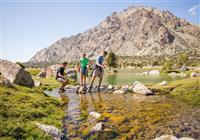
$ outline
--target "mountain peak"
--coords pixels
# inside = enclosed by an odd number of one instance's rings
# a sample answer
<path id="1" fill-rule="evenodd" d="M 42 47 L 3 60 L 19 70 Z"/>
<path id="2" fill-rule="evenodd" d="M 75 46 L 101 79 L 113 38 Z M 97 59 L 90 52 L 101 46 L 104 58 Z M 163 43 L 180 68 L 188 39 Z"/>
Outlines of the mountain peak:
<path id="1" fill-rule="evenodd" d="M 87 52 L 90 57 L 92 58 L 99 54 L 101 51 L 105 50 L 112 51 L 121 56 L 171 56 L 181 52 L 185 52 L 189 53 L 194 52 L 200 54 L 200 30 L 199 26 L 194 25 L 186 21 L 175 16 L 169 11 L 161 11 L 155 8 L 143 6 L 131 6 L 121 12 L 114 12 L 104 20 L 97 26 L 86 31 L 70 37 L 68 38 L 65 37 L 50 46 L 50 47 L 40 51 L 29 61 L 34 63 L 41 62 L 49 62 L 56 63 L 64 61 L 68 61 L 70 62 L 78 60 L 83 52 Z"/>

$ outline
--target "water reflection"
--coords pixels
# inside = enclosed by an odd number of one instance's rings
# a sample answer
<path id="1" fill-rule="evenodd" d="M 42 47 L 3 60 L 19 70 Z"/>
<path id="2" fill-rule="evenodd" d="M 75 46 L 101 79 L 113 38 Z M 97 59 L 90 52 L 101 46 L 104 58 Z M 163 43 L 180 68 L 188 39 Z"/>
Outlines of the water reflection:
<path id="1" fill-rule="evenodd" d="M 106 81 L 108 84 L 115 85 L 117 84 L 117 76 L 119 75 L 115 74 L 108 74 L 106 78 Z"/>
<path id="2" fill-rule="evenodd" d="M 128 85 L 133 83 L 133 81 L 140 81 L 146 84 L 158 83 L 164 81 L 162 80 L 168 81 L 172 81 L 185 78 L 186 77 L 176 76 L 170 76 L 167 74 L 153 75 L 149 75 L 141 74 L 145 71 L 147 71 L 148 70 L 141 69 L 137 69 L 135 70 L 121 70 L 117 73 L 112 74 L 110 73 L 105 73 L 104 79 L 103 80 L 103 84 L 122 85 L 128 84 Z"/>

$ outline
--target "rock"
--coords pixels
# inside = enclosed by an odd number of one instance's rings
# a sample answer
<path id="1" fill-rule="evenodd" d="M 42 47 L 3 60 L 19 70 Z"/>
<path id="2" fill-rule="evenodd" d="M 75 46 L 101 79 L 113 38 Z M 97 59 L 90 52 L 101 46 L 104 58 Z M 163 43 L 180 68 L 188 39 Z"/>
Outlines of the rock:
<path id="1" fill-rule="evenodd" d="M 176 76 L 178 75 L 174 72 L 172 72 L 167 75 L 171 76 Z"/>
<path id="2" fill-rule="evenodd" d="M 46 78 L 46 70 L 48 69 L 45 68 L 41 70 L 41 71 L 37 76 L 41 78 Z"/>
<path id="3" fill-rule="evenodd" d="M 71 79 L 75 81 L 77 81 L 77 71 L 74 69 L 67 69 L 66 74 L 67 72 L 67 76 Z"/>
<path id="4" fill-rule="evenodd" d="M 115 86 L 114 89 L 114 91 L 117 90 L 121 89 L 121 86 L 117 85 L 119 86 Z"/>
<path id="5" fill-rule="evenodd" d="M 148 89 L 145 85 L 138 81 L 135 81 L 133 84 L 133 90 L 136 94 L 137 93 L 144 95 L 151 95 L 154 93 Z"/>
<path id="6" fill-rule="evenodd" d="M 93 112 L 95 111 L 91 112 L 90 111 L 89 115 L 97 119 L 101 117 L 101 116 L 102 115 L 97 112 Z"/>
<path id="7" fill-rule="evenodd" d="M 133 92 L 133 86 L 132 85 L 128 87 L 128 91 L 131 92 Z"/>
<path id="8" fill-rule="evenodd" d="M 150 73 L 146 71 L 147 72 L 143 72 L 142 74 L 147 75 Z"/>
<path id="9" fill-rule="evenodd" d="M 186 77 L 188 75 L 182 72 L 180 73 L 177 74 L 177 75 L 182 77 Z"/>
<path id="10" fill-rule="evenodd" d="M 195 140 L 195 139 L 187 137 L 182 137 L 177 140 Z"/>
<path id="11" fill-rule="evenodd" d="M 3 86 L 11 88 L 15 87 L 14 86 L 10 81 L 10 80 L 7 79 L 2 76 L 0 76 L 0 85 Z"/>
<path id="12" fill-rule="evenodd" d="M 92 132 L 96 132 L 104 130 L 103 129 L 103 123 L 101 122 L 99 123 L 96 124 L 96 125 L 92 127 Z"/>
<path id="13" fill-rule="evenodd" d="M 153 139 L 155 140 L 178 140 L 175 136 L 171 135 L 163 135 L 163 136 Z"/>
<path id="14" fill-rule="evenodd" d="M 106 87 L 102 86 L 101 85 L 100 90 L 104 90 L 105 88 Z"/>
<path id="15" fill-rule="evenodd" d="M 178 69 L 181 71 L 188 71 L 189 69 L 189 68 L 185 66 L 180 66 L 182 67 Z"/>
<path id="16" fill-rule="evenodd" d="M 46 68 L 46 78 L 49 78 L 57 76 L 56 75 L 57 70 L 60 66 L 61 68 L 61 65 L 57 64 L 49 66 Z"/>
<path id="17" fill-rule="evenodd" d="M 190 75 L 192 76 L 190 77 L 196 77 L 200 76 L 200 73 L 196 72 L 192 72 Z"/>
<path id="18" fill-rule="evenodd" d="M 125 94 L 127 91 L 120 89 L 121 90 L 117 90 L 112 93 L 116 94 Z"/>
<path id="19" fill-rule="evenodd" d="M 152 70 L 147 74 L 152 75 L 160 75 L 160 71 L 158 70 Z"/>
<path id="20" fill-rule="evenodd" d="M 42 84 L 40 81 L 34 81 L 34 83 L 35 87 L 39 87 L 43 85 Z"/>
<path id="21" fill-rule="evenodd" d="M 109 90 L 113 90 L 115 88 L 111 85 L 110 85 L 106 88 Z"/>
<path id="22" fill-rule="evenodd" d="M 166 81 L 161 81 L 163 82 L 159 83 L 160 86 L 164 86 L 168 84 L 168 82 Z"/>
<path id="23" fill-rule="evenodd" d="M 195 140 L 195 139 L 187 137 L 184 137 L 178 138 L 172 135 L 163 135 L 163 136 L 155 138 L 154 140 Z"/>
<path id="24" fill-rule="evenodd" d="M 67 89 L 71 89 L 75 90 L 80 88 L 82 86 L 78 85 L 74 86 L 75 85 L 66 85 L 65 88 Z"/>
<path id="25" fill-rule="evenodd" d="M 78 89 L 78 93 L 82 93 L 84 91 L 84 87 L 82 86 L 81 85 Z"/>
<path id="26" fill-rule="evenodd" d="M 122 85 L 121 90 L 125 90 L 123 91 L 127 92 L 129 91 L 129 86 L 127 85 L 124 86 L 123 87 Z"/>
<path id="27" fill-rule="evenodd" d="M 52 136 L 54 140 L 61 140 L 64 136 L 64 132 L 63 134 L 60 130 L 53 126 L 40 124 L 41 123 L 36 122 L 35 124 L 36 124 L 38 128 L 39 128 L 48 134 Z"/>
<path id="28" fill-rule="evenodd" d="M 27 72 L 22 68 L 18 65 L 6 60 L 2 60 L 1 58 L 0 62 L 1 68 L 0 66 L 0 71 L 5 78 L 9 80 L 12 84 L 15 84 L 23 86 L 32 87 L 34 86 L 34 82 L 32 78 L 28 72 Z"/>
<path id="29" fill-rule="evenodd" d="M 200 66 L 196 67 L 193 69 L 196 71 L 200 71 Z"/>

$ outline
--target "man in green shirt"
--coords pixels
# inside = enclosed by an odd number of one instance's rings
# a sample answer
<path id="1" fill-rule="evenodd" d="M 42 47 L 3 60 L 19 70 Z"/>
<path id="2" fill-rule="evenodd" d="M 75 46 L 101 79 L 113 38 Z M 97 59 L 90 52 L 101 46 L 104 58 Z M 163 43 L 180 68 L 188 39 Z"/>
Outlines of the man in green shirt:
<path id="1" fill-rule="evenodd" d="M 87 57 L 86 59 L 86 53 L 83 53 L 82 58 L 80 60 L 80 79 L 81 87 L 82 85 L 85 89 L 86 87 L 86 78 L 88 75 L 88 68 L 90 61 Z"/>

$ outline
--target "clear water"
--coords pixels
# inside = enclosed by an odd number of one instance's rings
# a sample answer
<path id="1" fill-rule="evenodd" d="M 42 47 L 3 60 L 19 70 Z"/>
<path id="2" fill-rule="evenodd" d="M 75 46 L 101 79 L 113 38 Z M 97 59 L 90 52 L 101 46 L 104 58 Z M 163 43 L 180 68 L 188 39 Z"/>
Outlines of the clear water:
<path id="1" fill-rule="evenodd" d="M 90 93 L 84 95 L 75 93 L 76 89 L 66 89 L 68 90 L 60 95 L 69 99 L 68 103 L 66 106 L 66 116 L 63 122 L 63 127 L 65 131 L 66 137 L 70 139 L 90 139 L 93 134 L 89 136 L 85 137 L 79 132 L 83 132 L 87 128 L 91 129 L 99 121 L 89 116 L 89 112 L 95 111 L 101 114 L 106 113 L 112 114 L 114 116 L 121 116 L 126 118 L 123 123 L 117 124 L 107 119 L 103 121 L 109 131 L 112 132 L 112 138 L 107 130 L 103 131 L 96 136 L 97 139 L 112 139 L 120 139 L 128 134 L 130 137 L 134 130 L 138 133 L 130 138 L 134 140 L 142 139 L 149 140 L 159 136 L 167 134 L 174 135 L 178 137 L 192 137 L 196 139 L 200 139 L 200 111 L 198 107 L 191 106 L 180 101 L 172 97 L 167 95 L 157 96 L 145 96 L 134 94 L 123 94 L 123 95 L 107 93 L 96 93 L 88 94 Z M 57 89 L 47 93 L 49 95 L 58 95 Z M 82 118 L 83 113 L 89 117 Z M 119 133 L 113 137 L 113 132 Z M 138 132 L 135 130 L 137 127 L 140 131 Z"/>
<path id="2" fill-rule="evenodd" d="M 187 77 L 175 76 L 170 76 L 167 74 L 163 74 L 163 73 L 159 75 L 148 75 L 140 74 L 146 71 L 150 71 L 151 70 L 139 69 L 135 69 L 133 70 L 120 70 L 116 73 L 109 73 L 105 72 L 103 79 L 103 84 L 108 85 L 106 84 L 119 85 L 129 85 L 133 83 L 135 81 L 140 81 L 145 84 L 152 84 L 162 82 L 163 80 L 168 81 L 172 81 L 185 78 Z M 97 80 L 94 82 L 96 83 L 99 81 Z M 89 80 L 88 81 L 89 83 Z"/>

